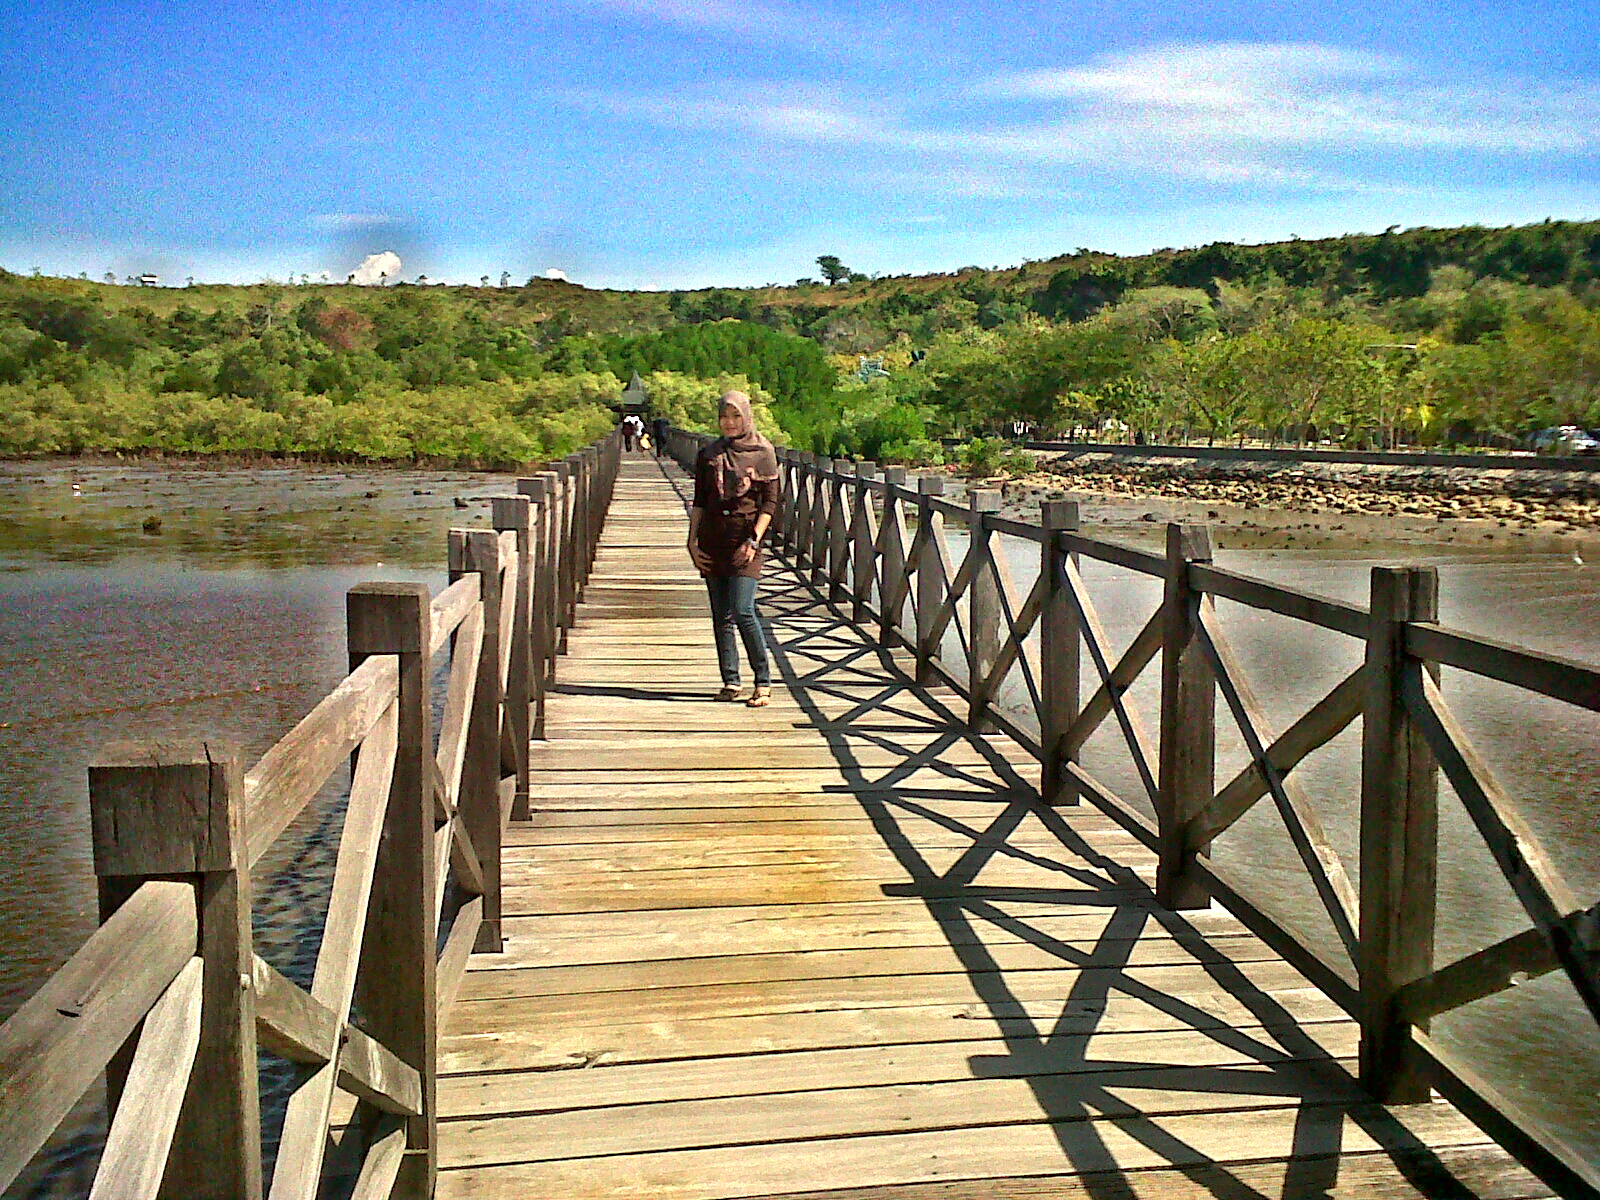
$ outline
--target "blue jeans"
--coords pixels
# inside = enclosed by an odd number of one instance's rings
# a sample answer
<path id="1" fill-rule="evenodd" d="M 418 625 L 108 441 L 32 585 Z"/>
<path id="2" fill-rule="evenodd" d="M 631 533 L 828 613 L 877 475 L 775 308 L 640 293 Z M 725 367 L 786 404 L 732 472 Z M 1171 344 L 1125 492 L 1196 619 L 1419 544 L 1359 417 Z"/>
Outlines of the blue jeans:
<path id="1" fill-rule="evenodd" d="M 736 626 L 750 662 L 756 686 L 765 687 L 771 685 L 771 673 L 763 632 L 755 607 L 758 579 L 744 576 L 707 576 L 705 580 L 711 604 L 715 642 L 722 681 L 725 686 L 738 686 L 740 682 L 740 666 L 735 636 Z"/>

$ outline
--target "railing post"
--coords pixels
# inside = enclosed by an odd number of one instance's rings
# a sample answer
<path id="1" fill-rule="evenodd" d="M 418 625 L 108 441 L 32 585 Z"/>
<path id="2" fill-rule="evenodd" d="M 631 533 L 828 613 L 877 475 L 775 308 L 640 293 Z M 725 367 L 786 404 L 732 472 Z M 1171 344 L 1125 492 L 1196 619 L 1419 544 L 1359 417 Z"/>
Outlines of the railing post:
<path id="1" fill-rule="evenodd" d="M 998 577 L 991 557 L 993 553 L 991 517 L 1001 508 L 1001 494 L 998 490 L 981 489 L 969 492 L 969 553 L 974 556 L 974 568 L 968 588 L 969 608 L 968 632 L 970 645 L 969 696 L 969 729 L 976 733 L 993 727 L 985 718 L 992 699 L 988 692 L 988 676 L 999 656 L 1001 610 Z"/>
<path id="2" fill-rule="evenodd" d="M 870 485 L 877 477 L 877 466 L 874 462 L 864 461 L 856 465 L 857 479 L 851 519 L 851 540 L 853 552 L 852 581 L 852 620 L 858 624 L 865 620 L 869 604 L 877 554 L 873 529 L 873 490 Z"/>
<path id="3" fill-rule="evenodd" d="M 1192 816 L 1211 800 L 1214 791 L 1215 717 L 1215 676 L 1196 635 L 1199 607 L 1212 601 L 1189 586 L 1188 564 L 1212 561 L 1212 551 L 1208 527 L 1171 524 L 1167 525 L 1167 569 L 1164 591 L 1157 823 L 1159 831 L 1157 901 L 1173 910 L 1207 907 L 1210 897 L 1190 871 L 1194 854 L 1205 848 L 1187 842 L 1187 825 Z"/>
<path id="4" fill-rule="evenodd" d="M 793 518 L 792 491 L 792 470 L 791 451 L 779 446 L 776 451 L 779 491 L 778 505 L 767 535 L 768 543 L 774 552 L 784 550 L 787 531 L 792 527 Z"/>
<path id="5" fill-rule="evenodd" d="M 797 489 L 800 478 L 800 464 L 794 450 L 778 450 L 778 458 L 782 465 L 782 501 L 779 510 L 778 543 L 787 555 L 794 547 L 795 524 L 800 516 L 797 505 L 800 494 Z"/>
<path id="6" fill-rule="evenodd" d="M 516 777 L 516 789 L 511 815 L 514 820 L 527 820 L 530 813 L 530 775 L 529 746 L 534 688 L 532 659 L 531 616 L 533 542 L 531 501 L 524 495 L 492 499 L 492 524 L 496 531 L 514 531 L 516 542 L 517 573 L 515 594 L 502 600 L 513 605 L 511 622 L 512 640 L 505 684 L 503 758 L 502 767 L 510 769 Z"/>
<path id="7" fill-rule="evenodd" d="M 807 452 L 799 452 L 796 480 L 796 525 L 790 540 L 791 555 L 797 568 L 810 565 L 812 561 L 813 529 L 813 497 L 815 474 L 813 464 L 814 456 Z"/>
<path id="8" fill-rule="evenodd" d="M 569 456 L 572 500 L 570 545 L 570 599 L 573 610 L 573 622 L 576 617 L 576 606 L 582 603 L 584 586 L 588 575 L 587 549 L 588 543 L 588 525 L 591 515 L 588 503 L 589 488 L 589 474 L 586 456 L 579 451 Z"/>
<path id="9" fill-rule="evenodd" d="M 886 467 L 883 472 L 885 488 L 882 512 L 883 549 L 880 561 L 879 594 L 880 603 L 879 644 L 888 648 L 896 645 L 903 614 L 907 580 L 905 533 L 902 490 L 908 473 L 904 467 Z"/>
<path id="10" fill-rule="evenodd" d="M 944 494 L 944 477 L 924 475 L 918 478 L 918 511 L 920 548 L 917 565 L 917 579 L 916 682 L 926 685 L 935 679 L 931 660 L 939 656 L 940 647 L 935 644 L 933 632 L 934 618 L 945 594 L 946 584 L 940 560 L 939 546 L 942 540 L 943 514 L 933 507 L 933 498 Z"/>
<path id="11" fill-rule="evenodd" d="M 346 603 L 349 656 L 352 668 L 374 653 L 398 656 L 399 677 L 396 761 L 371 890 L 356 998 L 367 1031 L 420 1073 L 423 1084 L 423 1115 L 408 1121 L 406 1158 L 391 1195 L 406 1200 L 426 1200 L 433 1195 L 436 1172 L 437 1003 L 434 820 L 429 653 L 432 618 L 428 588 L 420 583 L 369 583 L 350 589 Z"/>
<path id="12" fill-rule="evenodd" d="M 469 573 L 479 574 L 483 612 L 483 633 L 459 791 L 457 820 L 461 821 L 479 860 L 484 885 L 482 920 L 474 947 L 475 952 L 499 952 L 502 948 L 501 921 L 501 867 L 502 815 L 499 791 L 501 754 L 500 616 L 502 603 L 511 599 L 502 596 L 498 535 L 488 530 L 450 530 L 449 569 L 451 583 Z"/>
<path id="13" fill-rule="evenodd" d="M 589 500 L 590 515 L 588 523 L 589 539 L 588 554 L 586 562 L 586 580 L 592 574 L 606 514 L 604 499 L 607 485 L 606 463 L 600 447 L 590 447 L 585 453 L 590 463 L 591 485 Z"/>
<path id="14" fill-rule="evenodd" d="M 828 599 L 837 607 L 846 597 L 846 580 L 849 567 L 849 543 L 851 504 L 847 481 L 854 472 L 854 465 L 846 459 L 836 459 L 831 462 L 834 475 L 832 482 L 827 532 L 827 565 Z"/>
<path id="15" fill-rule="evenodd" d="M 567 632 L 575 619 L 574 558 L 572 551 L 574 517 L 573 469 L 569 461 L 552 464 L 558 480 L 554 538 L 556 557 L 557 605 L 555 653 L 566 654 Z"/>
<path id="16" fill-rule="evenodd" d="M 1078 804 L 1080 795 L 1061 769 L 1062 738 L 1079 713 L 1081 636 L 1076 608 L 1060 580 L 1067 561 L 1076 566 L 1077 554 L 1065 549 L 1060 533 L 1079 530 L 1079 509 L 1076 501 L 1048 500 L 1041 503 L 1041 524 L 1044 530 L 1040 567 L 1044 590 L 1039 620 L 1040 638 L 1041 745 L 1044 751 L 1041 797 L 1045 804 Z"/>
<path id="17" fill-rule="evenodd" d="M 1379 567 L 1372 569 L 1370 620 L 1365 666 L 1367 683 L 1363 721 L 1359 891 L 1360 1081 L 1384 1103 L 1423 1102 L 1430 1096 L 1427 1082 L 1407 1063 L 1408 1028 L 1395 1012 L 1394 997 L 1400 987 L 1432 971 L 1437 887 L 1437 765 L 1422 733 L 1409 714 L 1401 694 L 1405 673 L 1420 668 L 1408 659 L 1403 646 L 1406 622 L 1438 620 L 1438 579 L 1435 567 Z"/>
<path id="18" fill-rule="evenodd" d="M 545 719 L 547 672 L 549 659 L 547 633 L 548 586 L 546 576 L 548 556 L 548 484 L 544 475 L 518 479 L 518 492 L 530 499 L 530 547 L 527 560 L 528 590 L 527 630 L 528 648 L 528 680 L 531 710 L 529 720 L 529 739 L 543 739 L 545 735 Z"/>
<path id="19" fill-rule="evenodd" d="M 200 1039 L 161 1189 L 162 1197 L 258 1200 L 262 1193 L 261 1137 L 252 967 L 251 890 L 244 829 L 244 793 L 241 767 L 232 750 L 210 744 L 117 743 L 108 748 L 89 770 L 92 836 L 102 924 L 149 878 L 181 876 L 196 887 L 203 983 Z M 108 1110 L 116 1109 L 134 1038 L 107 1070 Z"/>
<path id="20" fill-rule="evenodd" d="M 583 579 L 585 586 L 592 574 L 605 515 L 601 500 L 603 481 L 601 475 L 601 463 L 598 449 L 591 447 L 584 450 L 583 454 L 586 470 L 587 488 L 585 501 L 586 511 L 585 525 L 586 541 L 583 565 Z"/>
<path id="21" fill-rule="evenodd" d="M 534 598 L 543 622 L 543 663 L 540 673 L 547 687 L 552 678 L 560 644 L 561 593 L 560 554 L 559 548 L 561 476 L 554 470 L 542 472 L 536 477 L 545 484 L 541 534 L 541 556 Z"/>
<path id="22" fill-rule="evenodd" d="M 829 502 L 832 480 L 831 470 L 833 465 L 830 460 L 819 458 L 816 465 L 818 473 L 814 481 L 810 557 L 812 579 L 821 591 L 826 588 L 828 578 L 830 518 Z"/>

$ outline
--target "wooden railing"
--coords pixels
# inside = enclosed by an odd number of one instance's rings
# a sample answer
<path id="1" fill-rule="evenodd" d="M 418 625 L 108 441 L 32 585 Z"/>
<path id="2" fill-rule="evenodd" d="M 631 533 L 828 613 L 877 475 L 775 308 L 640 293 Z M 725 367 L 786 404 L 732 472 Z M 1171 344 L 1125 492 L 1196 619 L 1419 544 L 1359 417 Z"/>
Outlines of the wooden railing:
<path id="1" fill-rule="evenodd" d="M 1600 669 L 1438 625 L 1437 573 L 1426 567 L 1374 568 L 1368 608 L 1311 595 L 1215 566 L 1206 528 L 1169 524 L 1164 556 L 1089 537 L 1080 530 L 1076 503 L 1046 500 L 1038 525 L 1003 518 L 997 491 L 974 490 L 963 507 L 943 499 L 943 477 L 925 475 L 910 487 L 906 472 L 783 450 L 781 508 L 774 535 L 794 563 L 855 623 L 875 625 L 881 645 L 911 652 L 919 682 L 948 684 L 965 702 L 972 729 L 1000 729 L 1042 764 L 1042 798 L 1052 804 L 1094 803 L 1158 855 L 1157 900 L 1179 910 L 1218 900 L 1360 1023 L 1359 1079 L 1379 1100 L 1421 1101 L 1435 1088 L 1566 1196 L 1600 1197 L 1600 1168 L 1522 1115 L 1505 1093 L 1429 1038 L 1430 1019 L 1539 975 L 1560 971 L 1600 1024 L 1600 904 L 1565 884 L 1508 794 L 1471 744 L 1438 687 L 1441 664 L 1600 713 Z M 1215 614 L 1218 597 L 1366 643 L 1363 662 L 1282 731 L 1274 730 Z M 1523 910 L 1530 928 L 1443 966 L 1434 965 L 1439 773 L 1442 769 Z M 1337 937 L 1331 954 L 1269 916 L 1249 876 L 1213 858 L 1210 844 L 1259 802 L 1270 798 Z M 1362 722 L 1358 884 L 1292 771 L 1359 718 Z M 1162 599 L 1128 646 L 1116 658 L 1079 566 L 1085 557 L 1162 582 Z M 1094 730 L 1114 719 L 1151 818 L 1084 767 L 1079 755 Z M 1218 695 L 1248 751 L 1248 765 L 1219 788 L 1215 776 Z M 1033 543 L 1041 559 L 1037 581 L 1022 595 L 997 544 L 1003 537 Z M 1160 655 L 1159 715 L 1153 737 L 1128 690 Z M 674 430 L 667 447 L 687 467 L 706 438 Z M 966 548 L 958 561 L 944 532 L 947 520 L 966 526 Z M 995 704 L 1007 683 L 1024 694 L 1021 712 Z"/>
<path id="2" fill-rule="evenodd" d="M 89 771 L 92 832 L 102 926 L 0 1029 L 0 1189 L 9 1186 L 103 1072 L 107 1080 L 109 1129 L 91 1195 L 97 1197 L 260 1198 L 264 1188 L 257 1049 L 299 1065 L 267 1194 L 275 1200 L 314 1200 L 326 1174 L 355 1176 L 354 1197 L 431 1197 L 435 1174 L 436 1029 L 457 990 L 470 951 L 500 950 L 500 848 L 505 822 L 528 814 L 528 741 L 543 734 L 544 695 L 590 570 L 619 462 L 616 435 L 519 484 L 519 495 L 493 500 L 493 528 L 449 533 L 449 586 L 434 598 L 423 584 L 361 584 L 346 597 L 350 674 L 248 771 L 218 743 L 114 745 Z M 347 760 L 351 777 L 325 921 L 309 988 L 289 979 L 254 951 L 251 871 Z M 436 656 L 448 655 L 446 697 L 435 737 L 430 694 Z M 335 1103 L 336 1090 L 355 1097 L 354 1111 Z"/>

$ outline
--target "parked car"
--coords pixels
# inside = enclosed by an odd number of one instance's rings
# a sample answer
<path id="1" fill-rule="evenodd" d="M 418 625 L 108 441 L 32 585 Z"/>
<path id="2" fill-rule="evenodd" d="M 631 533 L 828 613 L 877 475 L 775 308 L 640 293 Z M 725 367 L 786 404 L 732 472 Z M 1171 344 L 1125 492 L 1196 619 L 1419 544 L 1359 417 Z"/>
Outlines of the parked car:
<path id="1" fill-rule="evenodd" d="M 1565 425 L 1537 431 L 1531 438 L 1531 447 L 1536 454 L 1567 455 L 1571 454 L 1590 455 L 1600 453 L 1600 440 L 1576 425 Z"/>

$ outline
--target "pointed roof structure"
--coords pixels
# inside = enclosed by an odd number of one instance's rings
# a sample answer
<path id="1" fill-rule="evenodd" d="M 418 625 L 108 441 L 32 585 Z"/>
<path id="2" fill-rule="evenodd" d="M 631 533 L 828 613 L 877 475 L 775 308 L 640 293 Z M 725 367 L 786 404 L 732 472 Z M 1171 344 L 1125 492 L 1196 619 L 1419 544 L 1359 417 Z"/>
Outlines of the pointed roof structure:
<path id="1" fill-rule="evenodd" d="M 641 413 L 647 410 L 649 401 L 648 391 L 636 369 L 621 396 L 621 405 L 624 412 Z"/>

